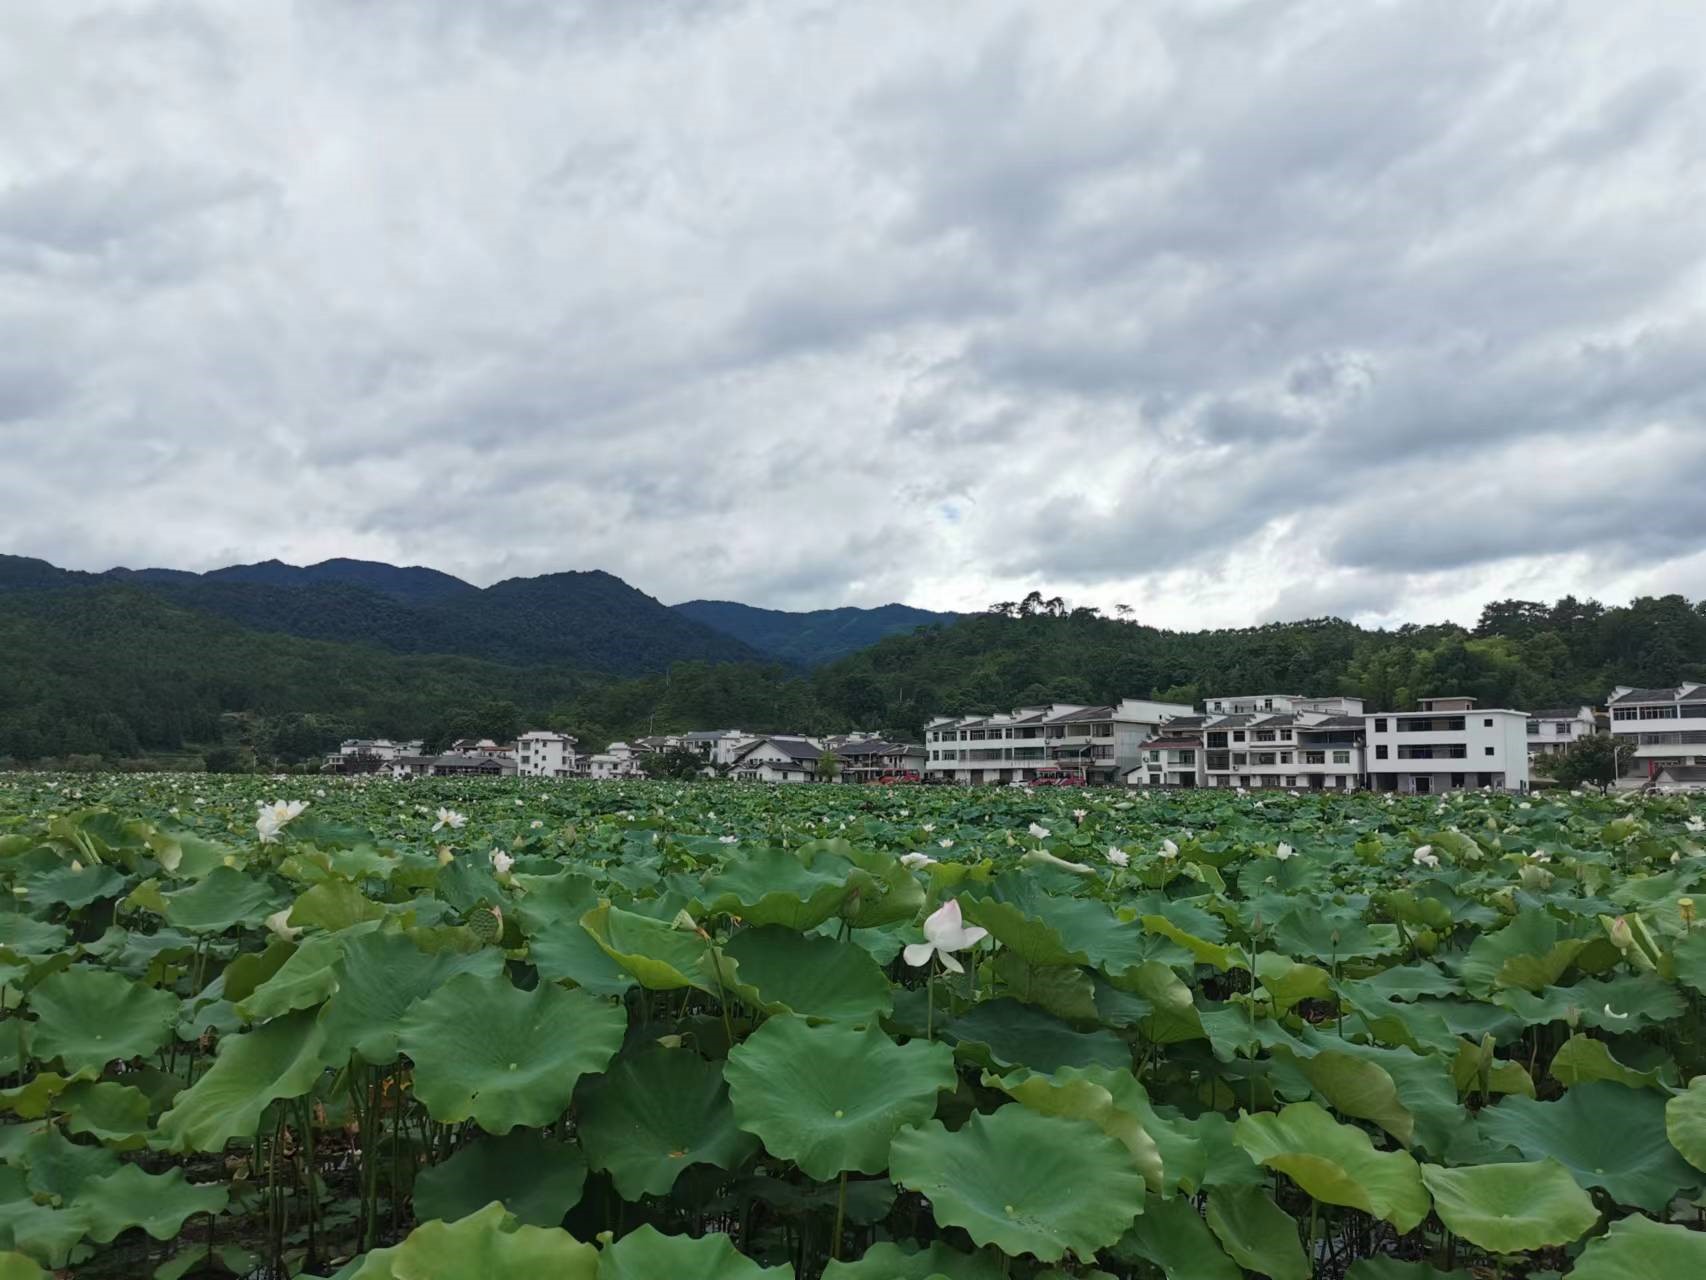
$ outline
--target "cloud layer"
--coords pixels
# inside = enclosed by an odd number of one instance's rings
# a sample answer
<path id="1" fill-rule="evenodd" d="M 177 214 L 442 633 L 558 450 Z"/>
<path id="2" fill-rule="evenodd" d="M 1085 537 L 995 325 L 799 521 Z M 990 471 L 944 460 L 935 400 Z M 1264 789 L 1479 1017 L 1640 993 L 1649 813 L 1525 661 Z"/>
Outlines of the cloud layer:
<path id="1" fill-rule="evenodd" d="M 9 13 L 0 79 L 0 548 L 82 568 L 357 556 L 431 564 L 480 582 L 565 568 L 605 567 L 666 600 L 709 595 L 786 608 L 889 601 L 968 609 L 1036 587 L 1174 626 L 1229 625 L 1331 612 L 1373 621 L 1466 619 L 1493 595 L 1706 593 L 1706 16 L 1666 3 L 1261 2 L 608 3 L 62 0 Z"/>

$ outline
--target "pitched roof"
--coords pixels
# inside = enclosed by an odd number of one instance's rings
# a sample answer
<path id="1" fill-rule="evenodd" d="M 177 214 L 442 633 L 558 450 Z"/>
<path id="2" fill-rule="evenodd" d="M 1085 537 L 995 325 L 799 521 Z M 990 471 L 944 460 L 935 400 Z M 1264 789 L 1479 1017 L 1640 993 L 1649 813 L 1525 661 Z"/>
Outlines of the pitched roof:
<path id="1" fill-rule="evenodd" d="M 1146 750 L 1155 749 L 1198 749 L 1201 744 L 1194 738 L 1155 738 L 1142 743 L 1140 749 Z"/>
<path id="2" fill-rule="evenodd" d="M 1251 724 L 1257 717 L 1250 714 L 1229 714 L 1214 720 L 1210 727 L 1214 729 L 1230 728 L 1240 728 Z"/>
<path id="3" fill-rule="evenodd" d="M 1706 766 L 1690 765 L 1670 765 L 1659 770 L 1659 776 L 1667 777 L 1676 782 L 1697 782 L 1706 783 Z"/>
<path id="4" fill-rule="evenodd" d="M 1166 722 L 1166 726 L 1169 730 L 1201 727 L 1206 724 L 1209 718 L 1207 715 L 1192 715 L 1174 717 Z"/>
<path id="5" fill-rule="evenodd" d="M 1530 712 L 1530 718 L 1540 720 L 1569 720 L 1578 718 L 1584 709 L 1580 706 L 1572 707 L 1545 709 Z"/>
<path id="6" fill-rule="evenodd" d="M 1300 732 L 1331 729 L 1362 729 L 1366 727 L 1366 720 L 1360 716 L 1341 715 L 1339 716 L 1330 716 L 1310 724 L 1301 724 L 1297 726 Z"/>
<path id="7" fill-rule="evenodd" d="M 1080 708 L 1048 719 L 1045 723 L 1054 724 L 1108 719 L 1114 714 L 1114 708 L 1110 706 L 1097 706 Z"/>
<path id="8" fill-rule="evenodd" d="M 1646 702 L 1665 702 L 1678 700 L 1681 688 L 1639 688 L 1629 690 L 1612 698 L 1611 703 Z"/>

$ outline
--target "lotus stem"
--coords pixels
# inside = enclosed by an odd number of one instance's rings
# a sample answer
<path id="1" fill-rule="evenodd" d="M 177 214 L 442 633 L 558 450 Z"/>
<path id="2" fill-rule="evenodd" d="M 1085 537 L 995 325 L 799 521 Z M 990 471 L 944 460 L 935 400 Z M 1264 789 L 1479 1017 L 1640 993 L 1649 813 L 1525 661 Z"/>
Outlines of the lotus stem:
<path id="1" fill-rule="evenodd" d="M 831 1260 L 839 1260 L 844 1225 L 847 1187 L 847 1171 L 843 1170 L 839 1174 L 837 1208 L 830 1252 Z"/>

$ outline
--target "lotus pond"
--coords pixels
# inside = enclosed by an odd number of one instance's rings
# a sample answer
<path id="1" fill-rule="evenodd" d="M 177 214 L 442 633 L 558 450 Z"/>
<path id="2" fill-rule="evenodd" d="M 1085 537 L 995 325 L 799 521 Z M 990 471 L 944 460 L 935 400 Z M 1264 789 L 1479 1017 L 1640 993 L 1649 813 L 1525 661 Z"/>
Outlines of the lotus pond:
<path id="1" fill-rule="evenodd" d="M 312 1276 L 385 1280 L 1116 1277 L 1432 1280 L 1444 1275 L 1644 1280 L 1706 1276 L 1705 932 L 1690 897 L 1706 882 L 1706 805 L 1676 797 L 1375 797 L 651 784 L 1 775 L 0 1277 Z"/>

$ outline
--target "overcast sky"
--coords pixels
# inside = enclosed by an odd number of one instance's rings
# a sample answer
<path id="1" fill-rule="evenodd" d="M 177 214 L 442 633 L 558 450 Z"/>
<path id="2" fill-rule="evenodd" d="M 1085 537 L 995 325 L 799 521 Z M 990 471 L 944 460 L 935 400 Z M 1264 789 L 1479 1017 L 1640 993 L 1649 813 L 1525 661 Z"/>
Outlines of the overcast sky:
<path id="1" fill-rule="evenodd" d="M 79 568 L 361 557 L 432 565 L 480 582 L 570 568 L 606 568 L 668 602 L 705 595 L 788 609 L 887 601 L 971 610 L 1034 588 L 1174 626 L 1231 625 L 1333 613 L 1369 621 L 1472 620 L 1486 598 L 1706 590 L 1706 5 L 1625 0 L 1198 2 L 430 0 L 8 3 L 0 20 L 0 549 Z"/>

